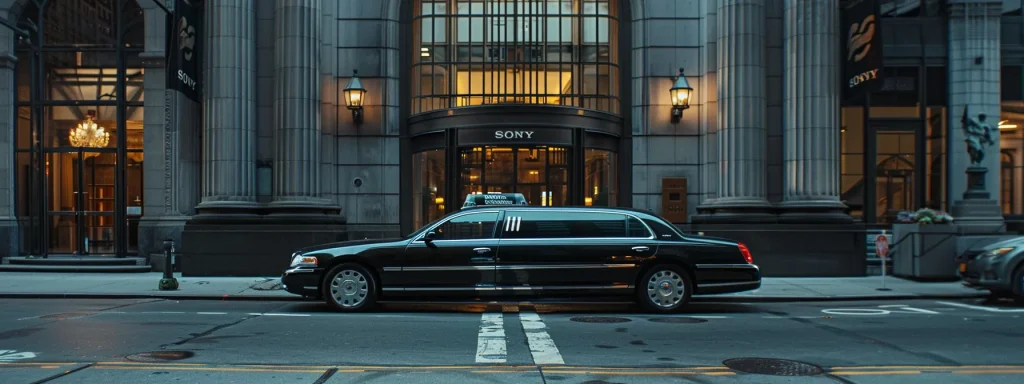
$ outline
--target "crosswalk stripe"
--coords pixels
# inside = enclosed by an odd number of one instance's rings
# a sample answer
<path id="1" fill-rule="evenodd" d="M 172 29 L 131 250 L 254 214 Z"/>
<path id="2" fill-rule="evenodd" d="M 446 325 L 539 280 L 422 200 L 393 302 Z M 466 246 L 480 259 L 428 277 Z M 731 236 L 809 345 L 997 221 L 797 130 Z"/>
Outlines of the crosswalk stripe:
<path id="1" fill-rule="evenodd" d="M 538 314 L 534 312 L 520 312 L 519 315 L 535 364 L 542 365 L 565 364 L 565 363 L 557 347 L 551 337 L 546 331 L 546 327 Z"/>
<path id="2" fill-rule="evenodd" d="M 507 359 L 506 338 L 503 321 L 503 313 L 483 313 L 481 318 L 476 357 L 476 363 L 505 363 Z"/>

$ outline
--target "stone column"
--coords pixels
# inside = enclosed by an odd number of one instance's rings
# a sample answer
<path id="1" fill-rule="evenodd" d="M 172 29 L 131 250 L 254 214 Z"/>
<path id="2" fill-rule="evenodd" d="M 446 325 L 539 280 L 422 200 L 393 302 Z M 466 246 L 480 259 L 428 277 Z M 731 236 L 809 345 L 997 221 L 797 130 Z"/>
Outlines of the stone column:
<path id="1" fill-rule="evenodd" d="M 290 210 L 325 206 L 326 202 L 321 197 L 320 177 L 321 93 L 321 5 L 321 0 L 290 0 L 277 2 L 275 17 L 276 36 L 274 65 L 275 81 L 274 109 L 275 127 L 274 198 L 272 205 Z"/>
<path id="2" fill-rule="evenodd" d="M 717 106 L 717 132 L 719 167 L 717 198 L 701 209 L 711 213 L 707 220 L 721 219 L 726 221 L 761 220 L 768 218 L 767 211 L 771 206 L 766 197 L 766 113 L 767 109 L 765 69 L 765 6 L 762 0 L 718 0 L 717 5 L 717 94 L 719 98 Z"/>
<path id="3" fill-rule="evenodd" d="M 784 168 L 783 201 L 778 205 L 786 209 L 780 218 L 789 221 L 807 222 L 830 221 L 853 221 L 844 211 L 845 206 L 840 200 L 839 146 L 840 96 L 838 77 L 840 72 L 839 53 L 839 4 L 834 0 L 785 0 L 784 29 L 784 51 L 785 71 L 783 95 L 784 153 Z"/>
<path id="4" fill-rule="evenodd" d="M 997 0 L 950 0 L 949 8 L 948 59 L 949 96 L 948 105 L 948 126 L 949 132 L 947 192 L 955 222 L 966 232 L 991 233 L 998 230 L 1003 222 L 1000 205 L 1000 153 L 998 124 L 1001 112 L 1000 99 L 1000 40 L 1002 2 Z M 984 188 L 988 196 L 965 198 L 968 182 L 966 171 L 971 162 L 967 149 L 961 120 L 964 116 L 965 107 L 970 118 L 979 119 L 979 115 L 985 115 L 984 123 L 990 126 L 994 145 L 986 145 L 981 167 L 986 169 Z"/>
<path id="5" fill-rule="evenodd" d="M 200 213 L 256 207 L 255 162 L 256 112 L 255 77 L 256 73 L 255 0 L 210 0 L 206 3 L 204 31 L 207 36 L 205 53 L 206 69 L 204 79 L 204 143 L 202 200 L 197 207 Z"/>

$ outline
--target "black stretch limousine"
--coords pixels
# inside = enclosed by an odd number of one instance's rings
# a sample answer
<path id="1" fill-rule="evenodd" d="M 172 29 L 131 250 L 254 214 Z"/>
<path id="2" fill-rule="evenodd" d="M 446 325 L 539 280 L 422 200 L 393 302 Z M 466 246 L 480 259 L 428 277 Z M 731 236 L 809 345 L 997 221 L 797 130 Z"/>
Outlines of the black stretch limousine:
<path id="1" fill-rule="evenodd" d="M 340 311 L 356 311 L 370 308 L 380 299 L 415 296 L 430 297 L 510 298 L 525 296 L 565 297 L 630 295 L 651 311 L 664 313 L 678 310 L 688 302 L 692 294 L 711 294 L 747 291 L 760 288 L 761 274 L 744 244 L 723 239 L 683 234 L 664 219 L 643 211 L 619 208 L 563 207 L 538 207 L 505 202 L 509 205 L 479 205 L 465 208 L 440 219 L 401 239 L 349 241 L 306 248 L 293 254 L 290 266 L 281 278 L 287 292 L 324 300 Z"/>

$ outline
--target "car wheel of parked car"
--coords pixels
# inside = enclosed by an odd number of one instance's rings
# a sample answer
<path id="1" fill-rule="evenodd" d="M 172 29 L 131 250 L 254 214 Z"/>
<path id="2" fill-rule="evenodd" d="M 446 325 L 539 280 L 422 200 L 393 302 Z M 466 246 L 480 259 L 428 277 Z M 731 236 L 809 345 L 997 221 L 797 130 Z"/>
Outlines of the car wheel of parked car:
<path id="1" fill-rule="evenodd" d="M 680 267 L 673 265 L 657 265 L 646 273 L 637 288 L 638 299 L 645 308 L 653 312 L 662 313 L 671 313 L 676 312 L 688 303 L 691 298 L 693 285 L 689 274 Z"/>
<path id="2" fill-rule="evenodd" d="M 331 269 L 324 280 L 323 285 L 323 296 L 326 302 L 338 310 L 348 312 L 363 311 L 376 304 L 376 284 L 371 273 L 359 264 L 345 263 Z"/>
<path id="3" fill-rule="evenodd" d="M 1013 274 L 1011 284 L 1013 284 L 1012 292 L 1014 293 L 1014 300 L 1020 303 L 1024 303 L 1024 265 L 1017 267 L 1015 273 Z"/>

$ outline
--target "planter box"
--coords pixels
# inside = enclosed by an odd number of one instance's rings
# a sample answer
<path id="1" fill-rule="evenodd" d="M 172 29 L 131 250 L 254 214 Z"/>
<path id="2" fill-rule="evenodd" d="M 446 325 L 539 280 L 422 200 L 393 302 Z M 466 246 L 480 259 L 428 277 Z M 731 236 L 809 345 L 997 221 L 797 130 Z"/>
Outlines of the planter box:
<path id="1" fill-rule="evenodd" d="M 958 231 L 956 226 L 949 224 L 927 224 L 923 225 L 915 224 L 893 224 L 893 242 L 891 246 L 891 251 L 894 276 L 922 279 L 936 280 L 957 279 L 956 266 L 956 256 Z"/>

